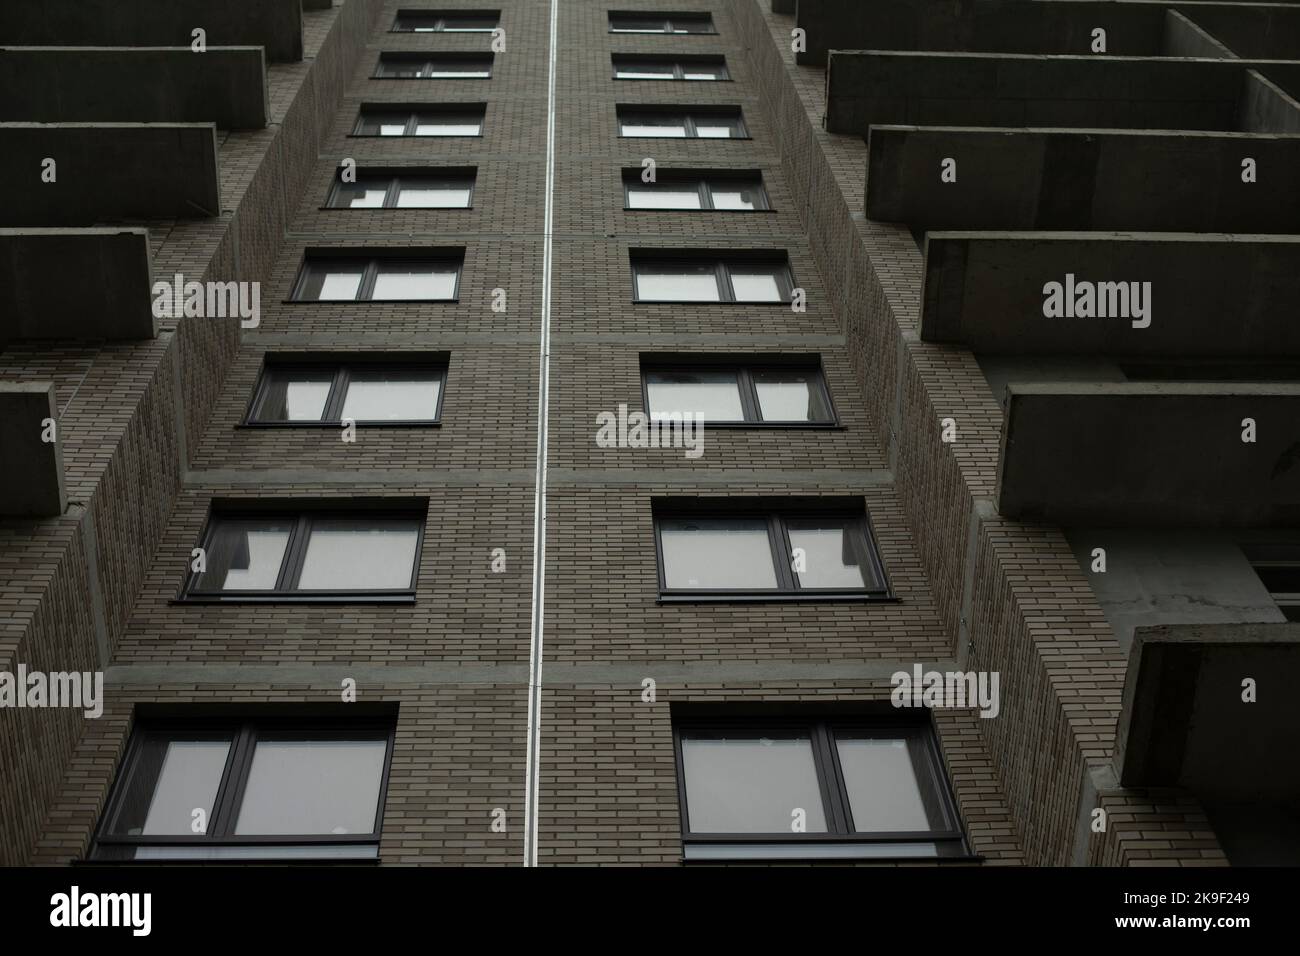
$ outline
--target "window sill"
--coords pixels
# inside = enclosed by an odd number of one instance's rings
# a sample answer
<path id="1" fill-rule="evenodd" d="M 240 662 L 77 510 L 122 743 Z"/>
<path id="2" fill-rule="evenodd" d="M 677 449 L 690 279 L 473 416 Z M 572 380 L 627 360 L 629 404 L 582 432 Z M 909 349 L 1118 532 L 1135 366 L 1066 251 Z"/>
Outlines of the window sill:
<path id="1" fill-rule="evenodd" d="M 417 211 L 423 212 L 438 211 L 467 211 L 475 208 L 471 206 L 435 206 L 419 207 L 415 206 L 397 207 L 343 207 L 321 206 L 317 207 L 318 211 L 333 211 L 359 213 Z"/>
<path id="2" fill-rule="evenodd" d="M 733 421 L 717 422 L 705 420 L 701 426 L 707 430 L 801 430 L 824 431 L 848 431 L 847 427 L 836 421 L 828 422 L 737 422 Z M 649 421 L 664 424 L 672 424 L 672 419 L 653 419 Z"/>
<path id="3" fill-rule="evenodd" d="M 750 307 L 787 307 L 791 306 L 791 301 L 743 301 L 697 300 L 650 300 L 633 298 L 632 303 L 636 305 L 672 305 Z"/>
<path id="4" fill-rule="evenodd" d="M 957 854 L 942 854 L 935 843 L 918 842 L 905 844 L 889 843 L 836 842 L 722 843 L 698 842 L 684 843 L 682 861 L 687 864 L 738 862 L 827 862 L 838 861 L 895 863 L 900 862 L 937 864 L 982 862 L 983 857 L 963 851 Z"/>
<path id="5" fill-rule="evenodd" d="M 394 136 L 387 136 L 379 134 L 348 134 L 346 138 L 368 139 L 368 138 L 388 140 L 421 139 L 460 139 L 483 138 L 484 134 L 451 134 L 447 135 L 429 134 L 417 134 Z"/>
<path id="6" fill-rule="evenodd" d="M 719 36 L 718 31 L 702 32 L 695 31 L 677 32 L 669 32 L 661 30 L 624 30 L 610 29 L 607 34 L 612 35 L 639 36 L 661 36 L 677 38 L 691 36 Z"/>
<path id="7" fill-rule="evenodd" d="M 746 592 L 742 593 L 710 591 L 689 592 L 675 591 L 661 591 L 655 603 L 660 604 L 777 603 L 846 603 L 850 602 L 869 603 L 902 603 L 899 598 L 891 594 L 859 592 Z"/>
<path id="8" fill-rule="evenodd" d="M 735 82 L 732 78 L 693 79 L 669 77 L 631 77 L 611 76 L 612 80 L 620 82 L 671 83 L 677 84 L 698 83 L 724 83 Z"/>
<path id="9" fill-rule="evenodd" d="M 280 304 L 289 305 L 307 305 L 311 306 L 328 305 L 361 305 L 365 306 L 378 305 L 409 304 L 427 304 L 431 303 L 458 304 L 459 298 L 449 299 L 378 299 L 358 300 L 328 299 L 315 300 L 305 299 L 282 299 Z"/>
<path id="10" fill-rule="evenodd" d="M 244 594 L 230 595 L 186 595 L 169 600 L 168 605 L 227 605 L 280 604 L 335 605 L 340 604 L 363 605 L 397 604 L 412 605 L 416 603 L 415 591 L 382 593 L 350 592 L 322 593 L 270 593 L 263 595 Z"/>
<path id="11" fill-rule="evenodd" d="M 626 135 L 620 133 L 618 138 L 632 140 L 685 140 L 715 142 L 742 141 L 750 141 L 754 138 L 748 135 L 742 136 L 717 137 L 665 136 Z"/>
<path id="12" fill-rule="evenodd" d="M 234 426 L 235 430 L 292 429 L 340 430 L 345 424 L 341 421 L 296 421 L 292 422 L 242 422 Z M 429 429 L 441 427 L 442 421 L 413 420 L 373 421 L 358 420 L 352 423 L 357 427 L 366 429 L 383 428 Z"/>
<path id="13" fill-rule="evenodd" d="M 402 77 L 372 76 L 367 79 L 374 80 L 401 81 L 445 82 L 466 81 L 473 80 L 478 81 L 490 81 L 493 77 L 471 76 L 437 77 Z"/>
<path id="14" fill-rule="evenodd" d="M 756 214 L 766 214 L 777 213 L 776 209 L 710 209 L 683 207 L 662 208 L 644 207 L 632 207 L 624 205 L 623 211 L 642 213 L 716 213 L 749 215 Z"/>

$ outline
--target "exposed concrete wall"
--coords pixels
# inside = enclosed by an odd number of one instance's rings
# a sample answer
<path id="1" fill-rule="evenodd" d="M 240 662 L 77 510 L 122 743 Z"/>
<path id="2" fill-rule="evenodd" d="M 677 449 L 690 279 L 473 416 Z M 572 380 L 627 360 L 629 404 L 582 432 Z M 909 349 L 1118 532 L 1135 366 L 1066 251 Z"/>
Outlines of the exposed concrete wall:
<path id="1" fill-rule="evenodd" d="M 104 227 L 80 229 L 70 228 L 0 229 L 0 345 L 16 339 L 147 339 L 156 334 L 158 326 L 151 309 L 150 289 L 151 279 L 148 233 L 144 228 Z M 88 307 L 86 288 L 96 290 L 95 307 Z M 80 282 L 68 282 L 68 276 L 79 276 Z"/>
<path id="2" fill-rule="evenodd" d="M 876 126 L 871 129 L 865 210 L 869 219 L 905 223 L 916 229 L 1080 229 L 1179 232 L 1293 233 L 1300 221 L 1300 138 L 1233 133 L 1090 130 L 1029 130 Z M 1258 88 L 1257 126 L 1283 127 L 1300 123 L 1300 111 L 1276 90 Z M 1248 157 L 1256 161 L 1257 182 L 1242 182 L 1242 161 Z M 940 180 L 941 162 L 949 158 L 956 160 L 956 182 Z"/>
<path id="3" fill-rule="evenodd" d="M 199 55 L 188 47 L 142 48 L 33 47 L 0 49 L 0 120 L 39 122 L 211 122 L 223 129 L 254 129 L 266 126 L 269 113 L 264 52 L 261 47 L 211 47 Z"/>
<path id="4" fill-rule="evenodd" d="M 46 421 L 57 424 L 58 413 L 55 401 L 55 390 L 52 382 L 0 382 L 0 445 L 5 457 L 5 466 L 0 471 L 0 515 L 22 517 L 61 515 L 67 506 L 63 477 L 62 450 L 54 427 L 47 430 Z"/>
<path id="5" fill-rule="evenodd" d="M 921 334 L 925 341 L 963 343 L 978 353 L 1055 353 L 1203 357 L 1300 357 L 1300 324 L 1294 320 L 1300 305 L 1300 242 L 1289 236 L 1228 236 L 1170 233 L 931 232 L 927 234 Z M 1046 312 L 1051 295 L 1055 295 L 1052 315 Z"/>
<path id="6" fill-rule="evenodd" d="M 1167 10 L 1164 18 L 1161 55 L 1176 57 L 1225 58 L 1236 58 L 1231 50 L 1201 27 L 1174 10 Z"/>
<path id="7" fill-rule="evenodd" d="M 1183 527 L 1294 527 L 1300 524 L 1300 384 L 1098 383 L 1012 384 L 1006 395 L 997 496 L 999 512 L 1009 518 L 1058 524 Z"/>
<path id="8" fill-rule="evenodd" d="M 1203 3 L 1180 4 L 1177 9 L 1239 57 L 1253 59 L 1294 59 L 1300 49 L 1300 6 L 1274 3 L 1242 3 L 1231 6 Z"/>
<path id="9" fill-rule="evenodd" d="M 1284 623 L 1285 619 L 1230 533 L 1149 529 L 1077 528 L 1066 531 L 1069 542 L 1126 654 L 1130 648 L 1135 627 L 1172 624 Z M 1106 573 L 1091 572 L 1094 548 L 1105 548 Z"/>
<path id="10" fill-rule="evenodd" d="M 979 126 L 1231 130 L 1239 128 L 1237 114 L 1245 71 L 1238 61 L 1076 56 L 1007 56 L 991 54 L 868 52 L 833 51 L 828 58 L 826 128 L 830 132 L 865 136 L 872 124 Z"/>
<path id="11" fill-rule="evenodd" d="M 941 3 L 913 0 L 799 0 L 796 24 L 807 31 L 807 50 L 795 57 L 801 65 L 825 65 L 828 50 L 910 50 L 1089 55 L 1093 48 L 1093 29 L 1105 29 L 1107 55 L 1153 56 L 1162 53 L 1163 9 L 1157 6 L 1076 0 L 1069 2 L 1028 2 L 1024 0 L 947 0 Z"/>
<path id="12" fill-rule="evenodd" d="M 57 179 L 31 188 L 15 189 L 0 208 L 0 225 L 89 225 L 101 222 L 143 219 L 215 217 L 220 211 L 216 131 L 213 124 L 76 124 L 0 123 L 0 180 L 17 183 L 28 181 L 32 169 L 42 169 L 45 158 L 56 158 Z"/>
<path id="13" fill-rule="evenodd" d="M 1293 134 L 1300 134 L 1300 101 L 1266 76 L 1255 70 L 1248 70 L 1242 88 L 1242 100 L 1238 110 L 1241 129 L 1247 132 L 1263 132 Z"/>
<path id="14" fill-rule="evenodd" d="M 269 61 L 291 61 L 303 58 L 302 5 L 299 0 L 223 0 L 219 4 L 206 0 L 133 0 L 128 4 L 115 0 L 8 0 L 0 6 L 0 45 L 25 46 L 171 46 L 190 45 L 194 28 L 203 28 L 208 46 L 251 45 L 264 46 Z"/>

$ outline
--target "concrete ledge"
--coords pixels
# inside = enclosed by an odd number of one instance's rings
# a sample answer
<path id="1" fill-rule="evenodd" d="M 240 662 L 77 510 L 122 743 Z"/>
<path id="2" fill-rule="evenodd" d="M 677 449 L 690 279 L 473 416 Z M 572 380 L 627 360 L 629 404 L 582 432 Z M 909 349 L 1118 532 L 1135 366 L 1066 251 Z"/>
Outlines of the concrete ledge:
<path id="1" fill-rule="evenodd" d="M 961 344 L 978 353 L 1265 358 L 1300 357 L 1300 236 L 1146 233 L 936 232 L 926 235 L 921 328 L 922 340 Z M 1048 283 L 1059 283 L 1060 294 L 1053 288 L 1050 313 Z"/>
<path id="2" fill-rule="evenodd" d="M 1062 383 L 1007 386 L 996 494 L 999 511 L 1009 518 L 1067 526 L 1300 527 L 1300 384 Z M 1250 417 L 1256 422 L 1256 443 L 1242 442 L 1242 421 Z"/>
<path id="3" fill-rule="evenodd" d="M 1207 130 L 1237 130 L 1247 68 L 1245 61 L 1097 56 L 1040 56 L 833 50 L 828 57 L 826 131 L 866 136 L 871 125 L 1037 127 Z"/>
<path id="4" fill-rule="evenodd" d="M 40 170 L 46 157 L 56 160 L 57 180 L 14 190 L 0 209 L 0 225 L 90 224 L 117 220 L 216 216 L 220 212 L 216 128 L 210 124 L 72 124 L 0 123 L 0 179 L 6 182 L 34 182 L 32 170 Z"/>
<path id="5" fill-rule="evenodd" d="M 1300 623 L 1179 625 L 1136 628 L 1131 651 L 1118 730 L 1116 761 L 1123 787 L 1187 787 L 1203 797 L 1232 802 L 1294 797 L 1300 792 L 1300 763 L 1281 756 L 1300 750 L 1300 696 L 1291 692 L 1300 676 Z M 1242 680 L 1251 677 L 1258 683 L 1255 703 L 1242 702 Z"/>
<path id="6" fill-rule="evenodd" d="M 0 120 L 38 122 L 211 122 L 223 129 L 263 128 L 267 123 L 268 106 L 264 57 L 261 47 L 209 47 L 205 53 L 194 53 L 188 46 L 140 48 L 36 47 L 0 49 Z"/>
<path id="7" fill-rule="evenodd" d="M 265 47 L 267 59 L 276 63 L 303 59 L 302 10 L 299 0 L 205 0 L 102 0 L 6 0 L 0 7 L 0 44 L 19 46 L 189 46 L 194 28 L 205 29 L 207 46 L 252 45 Z"/>
<path id="8" fill-rule="evenodd" d="M 5 229 L 0 229 L 0 345 L 15 339 L 142 339 L 156 336 L 157 325 L 152 313 L 149 246 L 147 230 L 138 228 L 58 229 Z"/>
<path id="9" fill-rule="evenodd" d="M 1285 233 L 1300 230 L 1300 137 L 1265 134 L 1154 131 L 1031 129 L 987 129 L 957 127 L 875 126 L 870 128 L 865 209 L 868 219 L 905 223 L 915 229 L 1079 229 L 1196 232 Z M 956 182 L 941 182 L 941 162 L 956 160 Z M 1255 159 L 1256 183 L 1242 182 L 1242 161 Z"/>
<path id="10" fill-rule="evenodd" d="M 828 51 L 853 49 L 1091 55 L 1093 28 L 1106 29 L 1108 55 L 1161 56 L 1166 7 L 1159 4 L 1117 3 L 1112 0 L 947 0 L 941 4 L 928 0 L 799 0 L 795 25 L 807 31 L 807 51 L 796 55 L 799 64 L 825 66 Z"/>
<path id="11" fill-rule="evenodd" d="M 0 515 L 8 517 L 45 517 L 63 514 L 67 503 L 64 485 L 60 441 L 48 442 L 42 440 L 46 419 L 58 420 L 54 383 L 50 382 L 0 382 L 0 459 L 5 462 L 0 471 Z"/>

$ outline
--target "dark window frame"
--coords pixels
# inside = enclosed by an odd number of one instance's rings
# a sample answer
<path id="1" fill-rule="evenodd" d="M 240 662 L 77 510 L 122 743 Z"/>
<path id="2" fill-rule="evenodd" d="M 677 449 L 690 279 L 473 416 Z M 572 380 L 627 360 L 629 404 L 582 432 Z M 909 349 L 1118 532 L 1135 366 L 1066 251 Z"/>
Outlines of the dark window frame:
<path id="1" fill-rule="evenodd" d="M 486 127 L 487 106 L 483 103 L 461 104 L 460 103 L 415 105 L 397 104 L 364 104 L 359 108 L 357 118 L 347 138 L 399 139 L 403 138 L 430 139 L 459 139 L 482 138 Z M 467 116 L 476 118 L 479 132 L 470 134 L 461 133 L 444 135 L 432 134 L 419 134 L 415 132 L 422 120 L 427 121 L 431 117 L 441 120 L 459 116 Z M 404 133 L 395 136 L 364 132 L 366 121 L 381 117 L 398 118 L 405 115 Z"/>
<path id="2" fill-rule="evenodd" d="M 361 370 L 396 370 L 437 372 L 440 381 L 437 405 L 433 419 L 411 419 L 353 420 L 358 427 L 375 428 L 411 428 L 440 426 L 448 379 L 449 359 L 444 355 L 415 360 L 406 356 L 361 355 L 335 361 L 268 358 L 264 361 L 240 427 L 263 428 L 323 428 L 336 429 L 342 425 L 341 413 L 354 372 Z M 269 391 L 274 371 L 282 369 L 296 371 L 316 371 L 331 373 L 332 381 L 320 420 L 279 420 L 258 418 Z"/>
<path id="3" fill-rule="evenodd" d="M 820 505 L 814 500 L 804 500 L 797 509 L 755 500 L 751 506 L 742 499 L 728 499 L 726 505 L 706 498 L 686 502 L 663 499 L 654 503 L 652 514 L 659 604 L 690 603 L 896 602 L 879 548 L 869 513 L 864 508 L 839 504 Z M 669 587 L 662 538 L 663 521 L 691 519 L 711 520 L 747 520 L 765 523 L 777 587 L 772 588 L 724 588 L 674 589 Z M 850 545 L 858 557 L 866 586 L 858 589 L 801 587 L 791 565 L 793 551 L 788 523 L 803 519 L 845 520 L 853 534 Z M 880 582 L 880 587 L 871 587 L 872 579 Z M 715 510 L 708 510 L 708 504 L 716 504 Z"/>
<path id="4" fill-rule="evenodd" d="M 656 55 L 636 53 L 611 53 L 611 78 L 615 80 L 637 82 L 733 82 L 725 55 Z M 621 70 L 634 71 L 637 63 L 647 66 L 671 67 L 672 77 L 624 77 L 619 75 Z M 719 75 L 704 79 L 700 78 L 688 79 L 686 73 L 692 64 L 711 69 Z"/>
<path id="5" fill-rule="evenodd" d="M 379 53 L 374 72 L 369 79 L 382 80 L 491 80 L 494 74 L 495 56 L 491 53 L 443 52 L 384 51 Z M 441 63 L 486 63 L 487 77 L 465 74 L 446 76 L 433 76 Z M 386 63 L 417 63 L 422 66 L 417 76 L 396 76 L 384 75 L 382 71 Z"/>
<path id="6" fill-rule="evenodd" d="M 608 13 L 608 32 L 612 34 L 637 35 L 708 36 L 719 35 L 711 11 L 690 12 L 682 11 L 675 12 L 611 10 Z M 645 19 L 662 18 L 664 26 L 661 30 L 647 29 L 621 29 L 616 27 L 615 22 L 617 17 Z M 674 20 L 685 23 L 708 24 L 708 30 L 697 30 L 675 31 Z"/>
<path id="7" fill-rule="evenodd" d="M 761 171 L 748 173 L 714 170 L 694 172 L 688 171 L 658 170 L 654 184 L 642 183 L 638 169 L 624 169 L 621 181 L 625 211 L 643 213 L 688 212 L 693 213 L 714 212 L 749 214 L 761 212 L 774 212 Z M 700 200 L 700 207 L 640 207 L 631 205 L 630 196 L 633 188 L 650 185 L 659 186 L 694 187 Z M 741 186 L 756 190 L 760 201 L 754 209 L 718 208 L 714 205 L 713 189 L 729 185 L 733 187 Z"/>
<path id="8" fill-rule="evenodd" d="M 239 859 L 121 860 L 103 852 L 108 847 L 215 847 L 374 846 L 375 857 L 339 856 L 337 862 L 356 863 L 377 862 L 395 742 L 396 718 L 365 716 L 355 718 L 291 716 L 279 717 L 251 716 L 243 718 L 137 718 L 92 841 L 90 857 L 94 862 L 164 864 L 297 862 L 315 864 L 330 863 L 330 857 Z M 365 834 L 235 835 L 234 830 L 246 790 L 257 741 L 278 739 L 312 740 L 385 740 L 386 746 L 373 829 Z M 230 739 L 230 746 L 214 800 L 205 834 L 143 835 L 111 834 L 111 830 L 121 812 L 135 774 L 139 772 L 142 749 L 152 739 Z"/>
<path id="9" fill-rule="evenodd" d="M 757 307 L 768 306 L 788 306 L 792 300 L 794 289 L 798 287 L 787 255 L 777 256 L 739 256 L 723 254 L 719 256 L 671 254 L 660 256 L 639 254 L 631 256 L 633 302 L 639 304 L 699 305 L 737 305 Z M 688 265 L 695 267 L 712 263 L 719 298 L 698 300 L 682 299 L 658 299 L 642 298 L 639 289 L 638 273 L 641 266 L 657 266 Z M 730 275 L 734 267 L 741 266 L 753 266 L 768 265 L 775 267 L 774 275 L 780 296 L 774 300 L 737 300 Z"/>
<path id="10" fill-rule="evenodd" d="M 424 33 L 428 32 L 447 33 L 490 33 L 500 27 L 501 10 L 484 9 L 448 10 L 400 9 L 395 14 L 389 33 Z M 455 18 L 496 20 L 491 27 L 446 30 L 445 25 L 446 20 Z M 398 28 L 404 19 L 409 20 L 419 19 L 435 21 L 433 29 L 416 30 Z"/>
<path id="11" fill-rule="evenodd" d="M 958 853 L 929 856 L 901 856 L 896 858 L 917 861 L 969 860 L 971 856 L 957 803 L 932 722 L 927 718 L 895 716 L 768 716 L 749 717 L 718 715 L 673 718 L 673 739 L 683 856 L 689 863 L 691 846 L 737 846 L 736 861 L 764 859 L 761 855 L 743 850 L 773 844 L 800 846 L 807 851 L 803 859 L 844 859 L 843 855 L 830 856 L 824 852 L 830 845 L 883 845 L 907 843 L 937 843 L 956 847 Z M 693 731 L 703 734 L 732 733 L 757 737 L 766 733 L 806 732 L 810 740 L 827 829 L 826 833 L 693 833 L 690 828 L 682 739 Z M 852 829 L 851 804 L 835 741 L 836 731 L 859 732 L 917 732 L 923 735 L 927 757 L 926 766 L 931 792 L 948 826 L 947 830 L 856 832 Z M 861 859 L 881 860 L 892 859 L 888 855 L 864 854 Z"/>
<path id="12" fill-rule="evenodd" d="M 416 595 L 428 514 L 409 507 L 352 509 L 319 507 L 306 504 L 295 507 L 293 502 L 286 502 L 283 508 L 224 508 L 210 510 L 197 545 L 210 555 L 216 533 L 222 524 L 243 521 L 281 521 L 292 526 L 280 563 L 275 587 L 268 589 L 241 589 L 201 590 L 196 585 L 201 573 L 188 568 L 177 603 L 256 604 L 334 604 L 413 603 Z M 321 520 L 366 518 L 407 520 L 414 524 L 417 535 L 408 587 L 388 589 L 372 589 L 300 590 L 295 587 L 300 578 L 314 521 Z"/>
<path id="13" fill-rule="evenodd" d="M 736 357 L 712 356 L 706 353 L 680 356 L 641 356 L 640 368 L 642 409 L 647 416 L 651 415 L 647 374 L 693 371 L 719 371 L 736 373 L 743 420 L 707 422 L 706 428 L 791 430 L 796 429 L 835 430 L 843 428 L 831 395 L 820 356 L 803 357 L 771 356 Z M 753 373 L 778 369 L 816 372 L 819 392 L 830 414 L 827 421 L 766 421 L 761 418 L 761 409 Z"/>
<path id="14" fill-rule="evenodd" d="M 722 107 L 710 108 L 688 107 L 626 106 L 620 105 L 615 107 L 619 131 L 619 138 L 640 139 L 702 139 L 712 142 L 752 140 L 747 123 L 741 107 Z M 667 118 L 674 120 L 680 119 L 685 132 L 683 136 L 651 136 L 625 133 L 624 128 L 630 118 L 639 116 Z M 723 118 L 734 124 L 737 134 L 726 137 L 701 137 L 698 133 L 697 120 L 711 116 Z"/>
<path id="15" fill-rule="evenodd" d="M 464 267 L 464 255 L 458 258 L 442 254 L 425 257 L 414 255 L 391 256 L 337 255 L 313 255 L 305 255 L 291 289 L 287 304 L 321 304 L 328 305 L 351 304 L 443 303 L 453 304 L 458 303 Z M 456 266 L 456 277 L 452 295 L 447 298 L 395 299 L 376 299 L 372 298 L 380 265 L 392 262 L 413 262 L 427 264 L 447 264 Z M 304 298 L 302 294 L 309 277 L 311 266 L 326 262 L 344 265 L 360 265 L 364 268 L 355 299 L 332 299 Z"/>
<path id="16" fill-rule="evenodd" d="M 477 170 L 449 171 L 445 169 L 424 169 L 414 167 L 400 170 L 357 169 L 357 183 L 372 181 L 377 184 L 386 181 L 384 203 L 377 207 L 333 205 L 343 185 L 337 173 L 332 177 L 330 188 L 320 209 L 353 212 L 402 209 L 449 210 L 472 209 L 477 178 Z M 468 203 L 464 206 L 397 206 L 401 191 L 401 182 L 403 178 L 425 183 L 430 182 L 468 187 Z"/>

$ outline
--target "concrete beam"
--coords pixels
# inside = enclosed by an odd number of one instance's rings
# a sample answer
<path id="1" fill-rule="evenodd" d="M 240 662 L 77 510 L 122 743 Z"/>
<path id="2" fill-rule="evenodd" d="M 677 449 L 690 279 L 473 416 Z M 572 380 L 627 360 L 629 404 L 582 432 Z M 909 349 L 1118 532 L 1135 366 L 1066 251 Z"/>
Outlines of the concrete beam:
<path id="1" fill-rule="evenodd" d="M 978 353 L 1245 358 L 1300 358 L 1300 237 L 1157 233 L 933 232 L 926 235 L 922 306 L 921 339 L 963 345 Z"/>
<path id="2" fill-rule="evenodd" d="M 223 129 L 263 128 L 269 115 L 264 57 L 261 47 L 209 47 L 205 53 L 195 53 L 187 46 L 142 48 L 36 47 L 0 49 L 0 120 L 38 122 L 211 122 Z"/>
<path id="3" fill-rule="evenodd" d="M 828 57 L 826 129 L 830 132 L 866 136 L 871 125 L 1236 130 L 1247 70 L 1243 61 L 1080 56 L 1039 56 L 834 50 Z"/>
<path id="4" fill-rule="evenodd" d="M 252 45 L 265 47 L 267 59 L 273 62 L 299 61 L 303 58 L 302 6 L 298 0 L 222 0 L 221 4 L 205 0 L 133 0 L 128 4 L 117 0 L 7 0 L 0 8 L 0 44 L 18 46 L 190 46 L 195 28 L 203 28 L 208 46 Z"/>
<path id="5" fill-rule="evenodd" d="M 868 219 L 905 223 L 916 229 L 1073 229 L 1256 233 L 1290 233 L 1300 228 L 1300 136 L 1206 132 L 874 126 L 870 129 L 865 208 Z M 941 182 L 941 162 L 956 160 L 956 182 Z M 1256 182 L 1242 182 L 1243 159 L 1254 159 Z"/>
<path id="6" fill-rule="evenodd" d="M 0 346 L 16 339 L 141 339 L 155 337 L 158 327 L 152 312 L 150 258 L 147 230 L 141 228 L 43 229 L 4 229 L 0 229 Z"/>
<path id="7" fill-rule="evenodd" d="M 58 419 L 54 384 L 50 382 L 16 382 L 0 381 L 0 459 L 5 462 L 0 471 L 0 515 L 7 517 L 48 517 L 62 514 L 67 505 L 59 440 L 48 442 L 42 438 L 50 433 L 45 422 Z"/>
<path id="8" fill-rule="evenodd" d="M 996 496 L 1000 513 L 1009 518 L 1065 526 L 1300 527 L 1300 384 L 1104 383 L 1011 384 L 1007 387 Z M 1243 442 L 1243 419 L 1253 420 L 1255 442 Z"/>
<path id="9" fill-rule="evenodd" d="M 806 51 L 795 55 L 799 64 L 824 66 L 829 50 L 888 50 L 1091 55 L 1093 42 L 1092 29 L 1105 28 L 1108 55 L 1151 56 L 1163 55 L 1164 5 L 1115 3 L 1110 0 L 946 0 L 941 4 L 928 0 L 799 0 L 795 24 L 806 31 Z"/>
<path id="10" fill-rule="evenodd" d="M 0 123 L 0 181 L 30 184 L 14 191 L 0 207 L 0 225 L 74 225 L 121 220 L 215 216 L 220 212 L 216 128 L 211 124 L 78 124 Z M 45 158 L 54 159 L 56 180 L 46 183 L 39 179 Z"/>
<path id="11" fill-rule="evenodd" d="M 1300 697 L 1289 691 L 1300 678 L 1300 624 L 1210 624 L 1143 627 L 1135 629 L 1118 727 L 1116 762 L 1123 787 L 1185 787 L 1209 802 L 1248 803 L 1296 797 L 1300 792 L 1300 764 L 1277 755 L 1295 753 L 1300 744 Z M 1257 683 L 1255 702 L 1244 703 L 1242 681 L 1248 677 Z"/>

